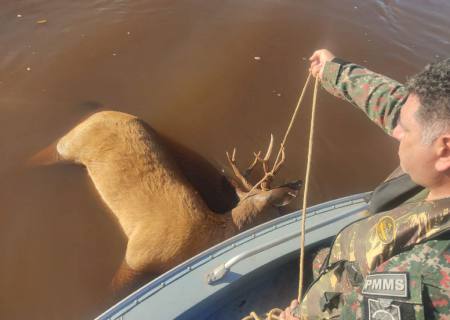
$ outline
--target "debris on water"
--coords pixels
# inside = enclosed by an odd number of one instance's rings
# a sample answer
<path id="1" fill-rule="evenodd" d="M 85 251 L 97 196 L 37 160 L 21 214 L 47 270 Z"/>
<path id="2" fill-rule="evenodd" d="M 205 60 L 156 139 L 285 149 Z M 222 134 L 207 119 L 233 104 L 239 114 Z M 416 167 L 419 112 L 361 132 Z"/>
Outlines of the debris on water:
<path id="1" fill-rule="evenodd" d="M 31 67 L 27 67 L 26 70 L 27 71 L 31 71 Z"/>
<path id="2" fill-rule="evenodd" d="M 36 23 L 42 25 L 42 24 L 46 24 L 48 21 L 46 19 L 43 19 L 36 21 Z"/>
<path id="3" fill-rule="evenodd" d="M 272 90 L 272 93 L 277 96 L 280 97 L 281 95 L 282 94 L 276 91 L 277 90 Z"/>
<path id="4" fill-rule="evenodd" d="M 18 19 L 19 18 L 22 18 L 22 15 L 21 14 L 17 14 Z"/>
<path id="5" fill-rule="evenodd" d="M 128 36 L 131 35 L 131 32 L 128 31 L 127 34 Z"/>
<path id="6" fill-rule="evenodd" d="M 358 10 L 358 6 L 354 6 L 355 11 L 357 8 Z"/>
<path id="7" fill-rule="evenodd" d="M 112 53 L 112 56 L 117 56 L 117 53 Z"/>
<path id="8" fill-rule="evenodd" d="M 259 56 L 255 56 L 254 59 L 255 60 L 259 61 L 260 59 L 261 61 L 261 57 Z"/>

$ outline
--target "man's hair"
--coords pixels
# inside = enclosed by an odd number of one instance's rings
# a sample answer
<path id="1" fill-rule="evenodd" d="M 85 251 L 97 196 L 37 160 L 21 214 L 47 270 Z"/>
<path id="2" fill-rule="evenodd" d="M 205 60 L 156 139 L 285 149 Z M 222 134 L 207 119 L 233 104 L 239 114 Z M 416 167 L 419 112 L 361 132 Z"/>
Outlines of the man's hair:
<path id="1" fill-rule="evenodd" d="M 406 87 L 410 94 L 414 94 L 419 98 L 421 105 L 416 114 L 418 120 L 424 127 L 424 133 L 422 137 L 423 142 L 429 144 L 433 142 L 439 135 L 450 129 L 450 58 L 441 61 L 432 63 L 426 66 L 423 71 L 412 77 L 406 82 Z"/>

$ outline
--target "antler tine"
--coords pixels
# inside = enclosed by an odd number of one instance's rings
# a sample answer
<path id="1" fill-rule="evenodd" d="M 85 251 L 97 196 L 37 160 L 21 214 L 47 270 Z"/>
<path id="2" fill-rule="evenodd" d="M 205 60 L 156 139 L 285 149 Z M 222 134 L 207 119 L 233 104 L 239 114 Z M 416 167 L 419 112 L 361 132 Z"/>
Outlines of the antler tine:
<path id="1" fill-rule="evenodd" d="M 234 148 L 233 151 L 231 158 L 228 152 L 226 152 L 227 159 L 235 175 L 239 180 L 247 191 L 251 190 L 253 187 L 247 180 L 240 172 L 236 164 L 235 158 L 236 152 L 236 148 Z"/>
<path id="2" fill-rule="evenodd" d="M 274 138 L 272 133 L 270 137 L 270 142 L 267 150 L 265 155 L 263 159 L 258 158 L 262 163 L 263 168 L 264 172 L 265 175 L 263 180 L 261 183 L 261 189 L 264 190 L 269 190 L 270 188 L 270 183 L 272 179 L 273 173 L 273 172 L 269 170 L 269 167 L 268 162 L 270 158 L 273 148 L 273 146 Z"/>
<path id="3" fill-rule="evenodd" d="M 244 173 L 244 177 L 248 177 L 253 169 L 257 163 L 261 153 L 261 151 L 258 151 L 258 153 L 254 152 L 254 155 L 255 157 L 253 161 L 250 165 L 245 171 Z"/>
<path id="4" fill-rule="evenodd" d="M 268 148 L 264 157 L 264 158 L 261 159 L 258 154 L 258 160 L 262 163 L 265 175 L 267 176 L 270 172 L 268 166 L 268 162 L 270 158 L 273 148 L 273 140 L 274 142 L 273 134 L 271 134 L 270 141 Z"/>
<path id="5" fill-rule="evenodd" d="M 284 146 L 281 146 L 281 159 L 275 164 L 273 170 L 272 168 L 272 173 L 275 174 L 277 173 L 283 163 L 284 163 L 285 159 L 285 151 Z"/>
<path id="6" fill-rule="evenodd" d="M 274 139 L 273 134 L 271 133 L 269 146 L 268 147 L 266 154 L 264 158 L 264 161 L 268 161 L 271 155 L 273 147 L 273 143 Z"/>
<path id="7" fill-rule="evenodd" d="M 279 154 L 278 154 L 273 167 L 269 172 L 268 168 L 268 164 L 267 164 L 271 154 L 273 146 L 273 135 L 272 133 L 268 149 L 264 158 L 262 158 L 258 155 L 255 154 L 256 159 L 263 164 L 264 173 L 265 173 L 263 178 L 255 184 L 255 186 L 249 191 L 252 191 L 257 188 L 261 186 L 261 189 L 266 191 L 270 189 L 270 184 L 274 177 L 277 172 L 285 161 L 285 155 L 284 142 L 281 143 Z M 282 158 L 278 160 L 279 156 Z"/>

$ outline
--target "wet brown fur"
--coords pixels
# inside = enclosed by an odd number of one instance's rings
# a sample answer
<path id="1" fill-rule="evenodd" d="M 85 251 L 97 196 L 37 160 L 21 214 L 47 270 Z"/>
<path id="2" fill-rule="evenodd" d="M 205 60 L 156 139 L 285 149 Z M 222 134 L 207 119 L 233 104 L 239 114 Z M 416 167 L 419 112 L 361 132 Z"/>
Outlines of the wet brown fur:
<path id="1" fill-rule="evenodd" d="M 210 209 L 194 186 L 195 179 L 184 174 L 175 160 L 177 156 L 167 148 L 155 132 L 141 120 L 131 115 L 113 111 L 102 111 L 91 116 L 82 122 L 60 139 L 56 145 L 57 159 L 77 163 L 85 166 L 100 196 L 118 220 L 128 240 L 124 260 L 115 277 L 113 285 L 116 292 L 129 287 L 143 274 L 160 274 L 207 248 L 247 228 L 275 217 L 280 213 L 272 204 L 283 201 L 293 190 L 287 187 L 266 191 L 257 190 L 227 213 L 219 215 Z"/>

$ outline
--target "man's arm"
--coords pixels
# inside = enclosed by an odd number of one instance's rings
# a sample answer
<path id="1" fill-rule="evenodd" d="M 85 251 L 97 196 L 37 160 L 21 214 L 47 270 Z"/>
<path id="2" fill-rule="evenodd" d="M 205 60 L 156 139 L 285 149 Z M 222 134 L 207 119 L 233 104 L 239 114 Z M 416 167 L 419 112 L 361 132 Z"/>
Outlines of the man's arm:
<path id="1" fill-rule="evenodd" d="M 378 74 L 358 65 L 335 58 L 333 54 L 326 50 L 317 50 L 311 58 L 311 72 L 322 80 L 322 86 L 330 93 L 353 104 L 365 112 L 368 117 L 386 132 L 391 135 L 399 116 L 400 110 L 407 98 L 408 93 L 404 86 L 396 81 L 384 76 Z"/>

